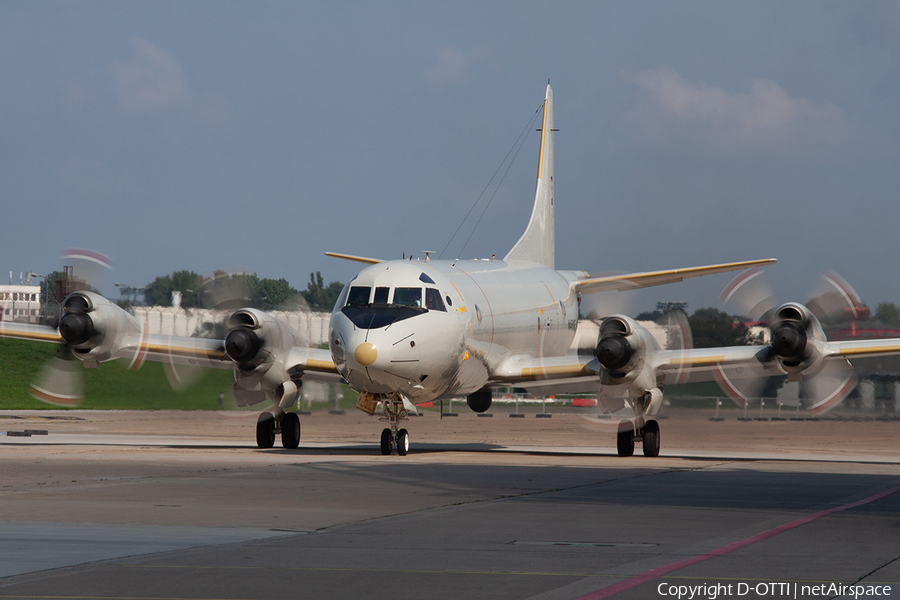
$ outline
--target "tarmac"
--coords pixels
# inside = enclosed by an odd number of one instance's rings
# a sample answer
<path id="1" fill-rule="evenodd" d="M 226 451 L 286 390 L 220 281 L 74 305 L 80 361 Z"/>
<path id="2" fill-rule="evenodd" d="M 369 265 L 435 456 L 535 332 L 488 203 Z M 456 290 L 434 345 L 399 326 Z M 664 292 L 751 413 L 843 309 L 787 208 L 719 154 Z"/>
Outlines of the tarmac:
<path id="1" fill-rule="evenodd" d="M 1 411 L 0 416 L 0 598 L 208 598 L 244 600 L 292 598 L 488 598 L 495 599 L 704 598 L 900 598 L 900 422 L 872 420 L 738 421 L 736 410 L 718 423 L 702 412 L 676 411 L 661 421 L 662 454 L 657 458 L 615 456 L 615 423 L 584 413 L 554 414 L 552 418 L 509 418 L 505 411 L 483 419 L 467 411 L 451 419 L 432 412 L 405 422 L 413 442 L 408 456 L 381 456 L 378 443 L 382 422 L 357 411 L 303 415 L 301 448 L 260 450 L 255 445 L 255 412 Z"/>

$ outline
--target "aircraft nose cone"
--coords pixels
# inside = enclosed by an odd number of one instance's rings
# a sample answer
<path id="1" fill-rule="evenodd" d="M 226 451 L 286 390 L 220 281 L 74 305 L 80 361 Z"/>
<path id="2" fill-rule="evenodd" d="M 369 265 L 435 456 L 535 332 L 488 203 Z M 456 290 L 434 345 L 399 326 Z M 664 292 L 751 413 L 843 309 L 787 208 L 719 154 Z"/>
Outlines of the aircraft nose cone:
<path id="1" fill-rule="evenodd" d="M 354 353 L 354 357 L 359 364 L 363 366 L 368 366 L 376 361 L 378 354 L 374 345 L 370 343 L 366 342 L 358 345 Z"/>

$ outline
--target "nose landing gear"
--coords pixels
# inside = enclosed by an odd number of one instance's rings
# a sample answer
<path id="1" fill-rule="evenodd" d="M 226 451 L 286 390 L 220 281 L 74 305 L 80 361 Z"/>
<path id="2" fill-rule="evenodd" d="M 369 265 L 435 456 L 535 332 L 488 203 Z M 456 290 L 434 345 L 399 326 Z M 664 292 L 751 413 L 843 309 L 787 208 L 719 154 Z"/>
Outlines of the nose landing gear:
<path id="1" fill-rule="evenodd" d="M 410 444 L 408 431 L 404 428 L 398 429 L 399 424 L 408 418 L 408 413 L 403 404 L 402 399 L 398 396 L 393 396 L 380 399 L 384 407 L 381 419 L 383 421 L 387 421 L 390 426 L 382 431 L 380 447 L 382 455 L 390 455 L 394 446 L 396 446 L 399 456 L 405 456 L 408 452 Z"/>

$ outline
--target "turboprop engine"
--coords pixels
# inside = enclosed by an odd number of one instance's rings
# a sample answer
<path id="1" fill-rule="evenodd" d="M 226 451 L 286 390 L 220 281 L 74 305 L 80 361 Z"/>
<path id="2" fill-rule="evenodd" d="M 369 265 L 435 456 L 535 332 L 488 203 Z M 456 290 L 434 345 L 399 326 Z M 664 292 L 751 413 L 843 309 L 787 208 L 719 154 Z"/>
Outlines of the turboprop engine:
<path id="1" fill-rule="evenodd" d="M 249 406 L 263 402 L 268 394 L 280 408 L 291 407 L 300 396 L 299 386 L 301 373 L 288 372 L 289 356 L 293 349 L 309 347 L 307 341 L 291 327 L 262 311 L 250 307 L 233 312 L 228 321 L 229 330 L 225 340 L 225 354 L 233 360 L 235 367 L 235 383 L 233 387 L 235 401 L 240 406 Z"/>
<path id="2" fill-rule="evenodd" d="M 658 386 L 656 374 L 651 359 L 652 353 L 660 350 L 660 346 L 650 333 L 631 318 L 623 315 L 614 315 L 606 318 L 601 322 L 598 341 L 595 353 L 600 365 L 600 382 L 602 386 L 598 399 L 604 408 L 612 412 L 631 402 L 637 401 L 643 407 L 647 414 L 654 414 L 662 401 L 662 393 Z"/>
<path id="3" fill-rule="evenodd" d="M 132 315 L 100 295 L 86 291 L 78 291 L 67 296 L 63 303 L 63 314 L 59 322 L 59 332 L 65 347 L 69 348 L 75 356 L 89 365 L 94 367 L 98 363 L 123 356 L 123 352 L 130 348 L 136 350 L 141 338 L 141 325 Z"/>
<path id="4" fill-rule="evenodd" d="M 601 366 L 601 382 L 605 385 L 621 385 L 636 381 L 646 370 L 648 352 L 659 351 L 659 345 L 651 334 L 629 317 L 621 315 L 614 315 L 604 319 L 600 326 L 598 342 L 595 353 Z"/>
<path id="5" fill-rule="evenodd" d="M 816 344 L 826 341 L 825 335 L 820 323 L 807 307 L 798 303 L 788 303 L 776 308 L 769 323 L 770 333 L 769 356 L 760 358 L 764 361 L 768 359 L 776 360 L 781 370 L 788 375 L 789 381 L 801 381 L 803 377 L 817 374 L 822 369 L 824 362 Z"/>
<path id="6" fill-rule="evenodd" d="M 131 359 L 130 369 L 139 367 L 143 354 L 141 346 L 142 329 L 138 321 L 130 314 L 96 293 L 85 291 L 78 291 L 67 296 L 63 302 L 63 312 L 58 325 L 61 342 L 59 351 L 43 365 L 30 388 L 30 393 L 40 400 L 56 405 L 73 407 L 79 405 L 83 398 L 83 369 L 75 368 L 74 357 L 83 362 L 85 367 L 97 368 L 100 362 L 123 357 Z"/>

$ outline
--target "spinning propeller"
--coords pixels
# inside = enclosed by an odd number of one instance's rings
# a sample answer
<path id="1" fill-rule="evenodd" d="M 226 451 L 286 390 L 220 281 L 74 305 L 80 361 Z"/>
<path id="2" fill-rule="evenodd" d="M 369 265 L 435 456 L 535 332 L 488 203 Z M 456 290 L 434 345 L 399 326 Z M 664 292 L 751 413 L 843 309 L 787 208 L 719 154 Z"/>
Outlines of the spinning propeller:
<path id="1" fill-rule="evenodd" d="M 784 379 L 773 379 L 773 376 L 786 375 L 787 381 L 799 383 L 799 402 L 814 414 L 821 414 L 837 406 L 856 385 L 857 381 L 850 364 L 845 360 L 825 360 L 825 346 L 827 342 L 821 323 L 833 323 L 859 318 L 868 311 L 853 288 L 836 273 L 825 273 L 813 299 L 806 305 L 790 303 L 775 307 L 774 296 L 764 279 L 761 269 L 753 269 L 739 275 L 724 289 L 720 298 L 726 307 L 765 324 L 769 334 L 769 343 L 756 355 L 756 362 L 747 366 L 718 368 L 718 379 L 724 390 L 739 406 L 746 406 L 749 402 L 774 397 L 779 387 L 784 384 Z"/>
<path id="2" fill-rule="evenodd" d="M 64 265 L 65 279 L 54 282 L 58 293 L 66 294 L 58 324 L 61 343 L 55 356 L 43 365 L 29 391 L 32 396 L 47 403 L 69 407 L 78 406 L 83 399 L 83 380 L 82 367 L 73 353 L 98 333 L 89 314 L 93 307 L 87 297 L 72 293 L 98 287 L 105 276 L 112 268 L 112 262 L 110 258 L 96 251 L 80 248 L 68 248 L 61 253 L 60 258 Z"/>

